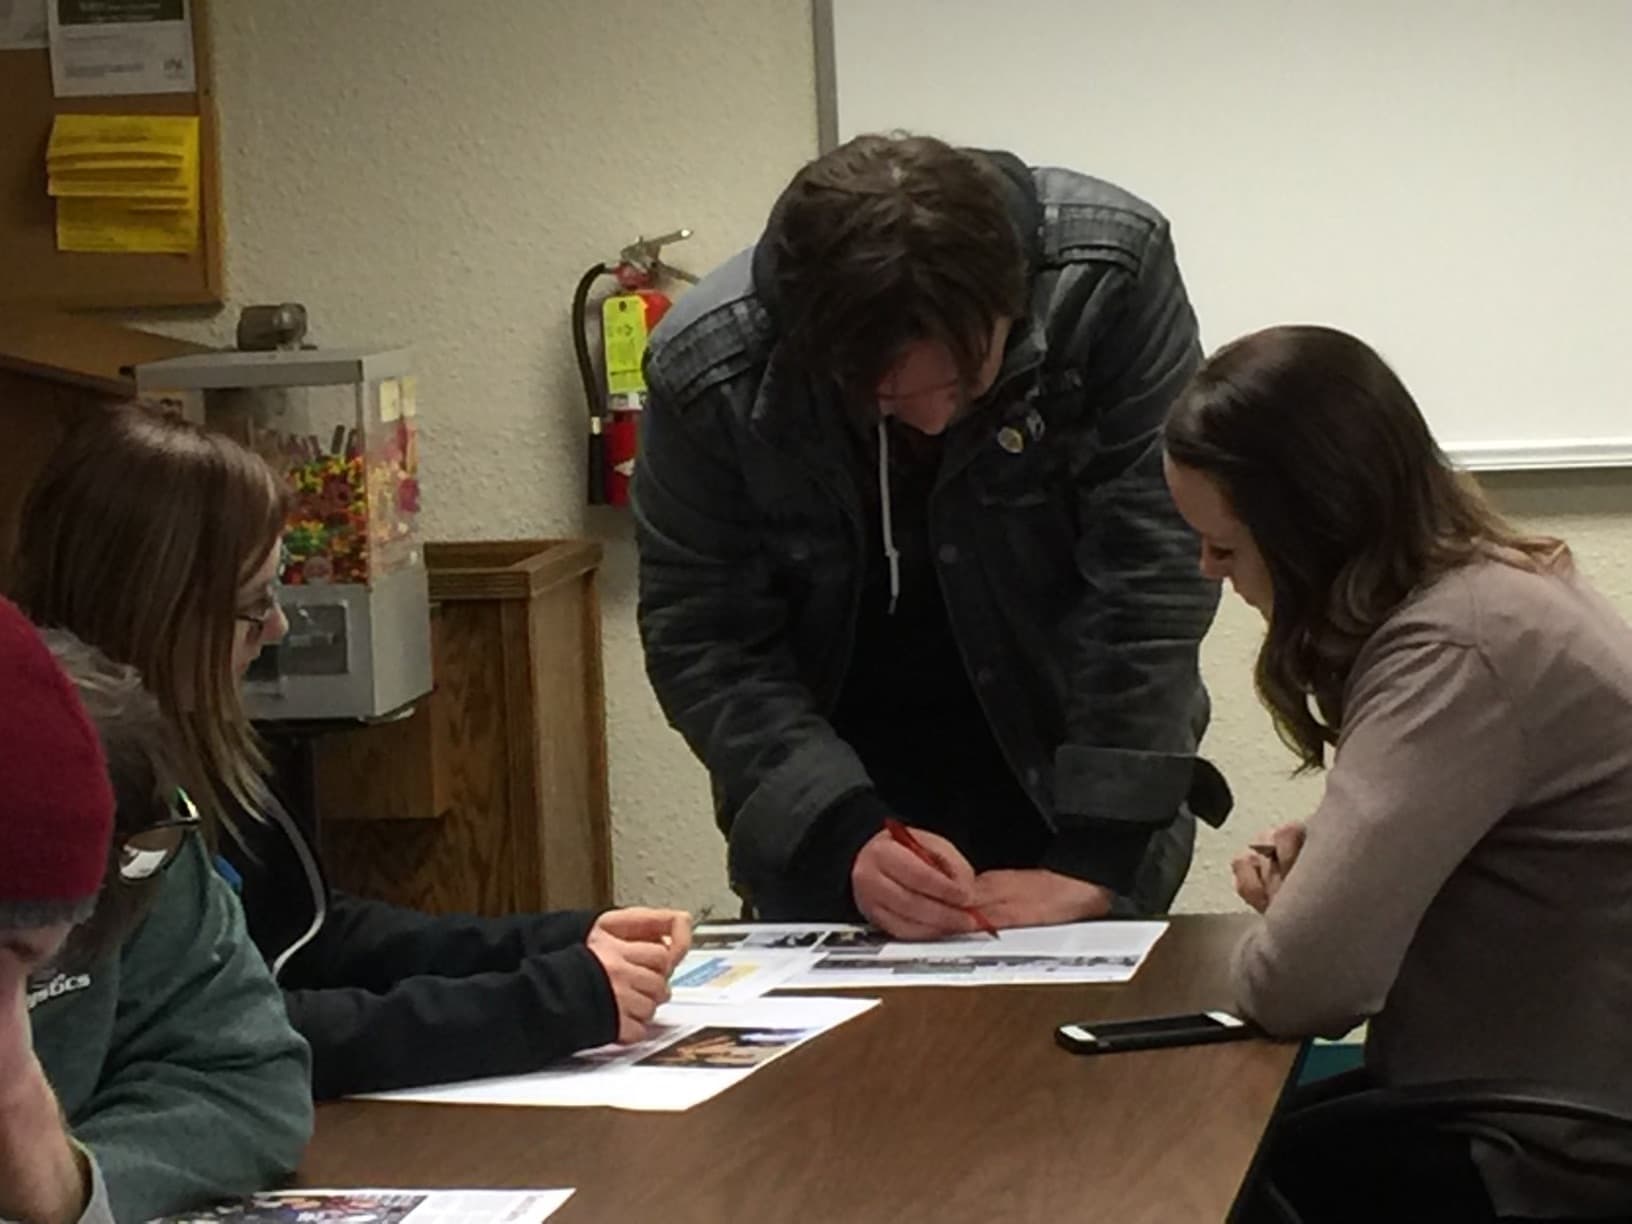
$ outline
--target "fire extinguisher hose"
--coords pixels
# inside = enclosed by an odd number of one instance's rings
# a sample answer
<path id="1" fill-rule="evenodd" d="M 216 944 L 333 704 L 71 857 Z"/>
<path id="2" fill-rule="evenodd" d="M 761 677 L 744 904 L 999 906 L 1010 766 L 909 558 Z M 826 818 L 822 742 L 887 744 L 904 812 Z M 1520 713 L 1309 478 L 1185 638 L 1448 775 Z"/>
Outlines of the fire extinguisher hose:
<path id="1" fill-rule="evenodd" d="M 573 294 L 571 312 L 574 345 L 577 362 L 585 393 L 589 422 L 588 449 L 588 504 L 601 505 L 606 503 L 605 427 L 607 411 L 606 402 L 592 362 L 587 331 L 587 306 L 589 292 L 599 277 L 614 273 L 613 265 L 599 262 L 588 269 L 580 279 Z"/>

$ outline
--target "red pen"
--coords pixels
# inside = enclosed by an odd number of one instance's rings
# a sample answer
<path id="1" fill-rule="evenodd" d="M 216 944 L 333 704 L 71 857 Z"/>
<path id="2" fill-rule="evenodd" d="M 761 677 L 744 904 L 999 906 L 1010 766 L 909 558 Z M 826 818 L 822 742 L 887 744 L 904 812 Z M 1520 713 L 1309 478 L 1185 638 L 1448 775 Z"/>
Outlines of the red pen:
<path id="1" fill-rule="evenodd" d="M 905 825 L 893 817 L 885 817 L 885 829 L 894 841 L 911 851 L 922 861 L 944 875 L 946 869 L 917 840 Z M 977 906 L 967 906 L 962 909 L 981 929 L 994 938 L 999 938 L 998 930 Z"/>

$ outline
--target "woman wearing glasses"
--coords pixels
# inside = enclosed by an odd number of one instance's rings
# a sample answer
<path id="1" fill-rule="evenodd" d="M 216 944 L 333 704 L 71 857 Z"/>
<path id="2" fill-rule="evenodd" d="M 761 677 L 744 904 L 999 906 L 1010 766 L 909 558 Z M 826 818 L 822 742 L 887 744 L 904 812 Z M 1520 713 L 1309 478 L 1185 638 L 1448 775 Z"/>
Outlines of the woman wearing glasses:
<path id="1" fill-rule="evenodd" d="M 142 672 L 183 743 L 182 779 L 219 851 L 239 876 L 249 931 L 282 984 L 294 1024 L 313 1046 L 313 1092 L 320 1098 L 530 1070 L 575 1050 L 614 1041 L 635 1042 L 668 992 L 667 977 L 689 944 L 689 918 L 676 910 L 627 910 L 476 919 L 436 918 L 329 890 L 311 845 L 263 782 L 264 762 L 239 700 L 240 680 L 264 645 L 278 641 L 288 628 L 274 594 L 287 499 L 273 472 L 245 447 L 183 421 L 129 406 L 87 420 L 57 451 L 24 505 L 17 562 L 17 599 L 39 624 L 64 627 Z"/>
<path id="2" fill-rule="evenodd" d="M 1246 935 L 1233 964 L 1238 1007 L 1274 1034 L 1339 1036 L 1369 1017 L 1363 1085 L 1417 1091 L 1415 1114 L 1401 1092 L 1294 1111 L 1279 1130 L 1269 1174 L 1306 1221 L 1632 1219 L 1632 733 L 1632 629 L 1577 571 L 1562 540 L 1517 531 L 1448 465 L 1408 390 L 1375 352 L 1354 337 L 1323 327 L 1280 327 L 1240 339 L 1210 358 L 1171 410 L 1165 432 L 1167 478 L 1178 509 L 1200 537 L 1200 565 L 1263 615 L 1267 628 L 1255 671 L 1258 692 L 1304 769 L 1330 769 L 1321 803 L 1305 824 L 1284 826 L 1234 863 L 1238 892 L 1263 917 Z M 1498 1080 L 1507 1098 L 1546 1099 L 1546 1116 L 1495 1107 Z M 1456 1095 L 1430 1112 L 1420 1094 Z M 1483 1083 L 1483 1109 L 1469 1104 L 1472 1081 Z"/>

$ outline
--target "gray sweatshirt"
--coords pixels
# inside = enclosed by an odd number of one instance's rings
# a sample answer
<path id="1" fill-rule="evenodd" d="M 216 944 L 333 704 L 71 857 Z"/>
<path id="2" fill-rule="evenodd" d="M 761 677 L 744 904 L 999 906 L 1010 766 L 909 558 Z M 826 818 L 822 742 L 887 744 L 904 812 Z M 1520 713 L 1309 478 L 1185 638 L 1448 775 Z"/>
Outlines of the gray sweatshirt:
<path id="1" fill-rule="evenodd" d="M 1365 1060 L 1374 1077 L 1389 1086 L 1489 1077 L 1531 1079 L 1632 1112 L 1632 628 L 1580 578 L 1535 575 L 1496 562 L 1480 562 L 1439 579 L 1404 603 L 1365 645 L 1348 682 L 1340 738 L 1321 804 L 1308 822 L 1306 843 L 1280 892 L 1238 949 L 1233 973 L 1239 1006 L 1271 1032 L 1338 1035 L 1371 1017 Z M 1632 1138 L 1546 1120 L 1493 1119 L 1474 1139 L 1474 1154 L 1498 1210 L 1528 1214 L 1632 1208 Z"/>

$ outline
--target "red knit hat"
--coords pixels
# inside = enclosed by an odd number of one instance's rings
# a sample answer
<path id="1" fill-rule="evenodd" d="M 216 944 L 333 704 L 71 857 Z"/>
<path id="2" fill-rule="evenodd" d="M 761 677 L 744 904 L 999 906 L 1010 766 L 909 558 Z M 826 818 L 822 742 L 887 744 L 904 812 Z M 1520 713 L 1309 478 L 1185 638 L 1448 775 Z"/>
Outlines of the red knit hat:
<path id="1" fill-rule="evenodd" d="M 84 920 L 92 911 L 107 865 L 115 802 L 100 741 L 72 686 L 34 628 L 13 604 L 0 598 L 0 929 L 17 929 Z"/>

